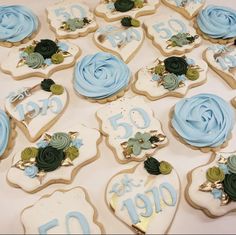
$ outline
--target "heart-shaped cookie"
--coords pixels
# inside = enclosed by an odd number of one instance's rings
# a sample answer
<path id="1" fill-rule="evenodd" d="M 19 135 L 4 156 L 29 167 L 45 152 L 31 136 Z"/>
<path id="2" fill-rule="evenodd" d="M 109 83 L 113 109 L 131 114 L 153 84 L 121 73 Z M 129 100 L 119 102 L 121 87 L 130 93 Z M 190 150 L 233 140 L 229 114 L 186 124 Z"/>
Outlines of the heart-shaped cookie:
<path id="1" fill-rule="evenodd" d="M 56 84 L 53 80 L 49 79 L 45 79 L 40 83 L 34 84 L 33 86 L 29 86 L 20 88 L 16 91 L 11 92 L 8 96 L 5 101 L 5 110 L 9 115 L 23 131 L 29 141 L 33 142 L 37 140 L 44 132 L 52 126 L 63 113 L 68 103 L 68 94 L 65 88 L 60 85 Z"/>
<path id="2" fill-rule="evenodd" d="M 126 64 L 130 61 L 141 46 L 145 37 L 144 32 L 141 26 L 137 27 L 124 27 L 119 24 L 111 24 L 113 25 L 108 25 L 101 27 L 95 32 L 94 37 L 94 41 L 97 46 L 103 50 L 107 52 L 109 52 L 120 57 Z"/>
<path id="3" fill-rule="evenodd" d="M 159 14 L 145 21 L 144 24 L 147 32 L 147 36 L 151 39 L 154 45 L 160 50 L 162 54 L 166 56 L 170 56 L 174 54 L 179 55 L 184 54 L 193 50 L 194 48 L 199 46 L 201 42 L 201 38 L 197 34 L 194 28 L 190 25 L 189 21 L 177 13 L 174 13 L 169 15 Z"/>
<path id="4" fill-rule="evenodd" d="M 60 129 L 60 132 L 51 133 L 45 133 L 44 137 L 37 143 L 31 146 L 28 146 L 15 154 L 13 159 L 12 166 L 9 170 L 7 175 L 7 179 L 11 186 L 20 188 L 29 193 L 34 193 L 46 187 L 51 184 L 60 183 L 64 183 L 69 184 L 74 178 L 80 168 L 94 161 L 99 157 L 97 146 L 100 142 L 100 134 L 97 130 L 89 128 L 77 123 L 77 124 L 71 127 L 64 127 Z"/>
<path id="5" fill-rule="evenodd" d="M 90 200 L 89 196 L 85 189 L 78 187 L 68 190 L 56 190 L 53 194 L 44 196 L 33 205 L 29 207 L 25 208 L 21 214 L 21 221 L 24 228 L 25 234 L 104 234 L 105 232 L 103 225 L 97 220 L 98 214 L 96 209 Z"/>
<path id="6" fill-rule="evenodd" d="M 178 12 L 188 19 L 191 19 L 197 15 L 198 13 L 203 7 L 205 3 L 205 0 L 162 0 L 163 3 L 167 6 Z"/>
<path id="7" fill-rule="evenodd" d="M 130 170 L 125 170 L 115 175 L 109 182 L 107 186 L 105 195 L 107 204 L 112 211 L 120 220 L 126 224 L 138 234 L 166 234 L 174 218 L 180 199 L 180 181 L 177 173 L 168 162 L 163 161 L 159 162 L 156 158 L 151 157 Z"/>
<path id="8" fill-rule="evenodd" d="M 188 184 L 185 193 L 186 198 L 190 205 L 197 209 L 201 210 L 210 217 L 216 217 L 223 216 L 231 212 L 236 211 L 236 187 L 235 183 L 236 179 L 236 152 L 229 153 L 221 152 L 213 153 L 209 163 L 205 165 L 196 168 L 189 172 L 188 177 Z"/>
<path id="9" fill-rule="evenodd" d="M 214 44 L 216 45 L 211 46 L 204 51 L 203 53 L 203 57 L 204 59 L 213 70 L 222 78 L 234 89 L 236 89 L 236 46 L 235 44 L 227 45 L 228 46 Z"/>
<path id="10" fill-rule="evenodd" d="M 6 59 L 1 63 L 0 67 L 3 72 L 11 75 L 14 79 L 19 80 L 34 76 L 39 77 L 48 78 L 54 73 L 59 70 L 68 68 L 74 65 L 76 60 L 79 56 L 81 54 L 81 50 L 76 45 L 71 43 L 67 41 L 62 41 L 46 39 L 43 39 L 39 41 L 34 41 L 29 44 L 28 42 L 27 46 L 18 48 L 12 48 L 9 53 Z"/>

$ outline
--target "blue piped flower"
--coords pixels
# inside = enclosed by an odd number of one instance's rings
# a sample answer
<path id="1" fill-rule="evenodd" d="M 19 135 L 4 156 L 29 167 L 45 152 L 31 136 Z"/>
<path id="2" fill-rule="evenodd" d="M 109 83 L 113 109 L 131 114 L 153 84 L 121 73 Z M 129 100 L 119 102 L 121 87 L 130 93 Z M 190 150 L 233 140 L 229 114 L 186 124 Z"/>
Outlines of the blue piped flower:
<path id="1" fill-rule="evenodd" d="M 106 5 L 107 9 L 113 11 L 111 10 L 115 10 L 115 7 L 113 2 L 112 2 L 110 3 L 109 3 Z"/>
<path id="2" fill-rule="evenodd" d="M 74 146 L 78 148 L 80 148 L 83 144 L 83 143 L 82 139 L 76 139 L 72 141 L 72 146 Z"/>
<path id="3" fill-rule="evenodd" d="M 37 144 L 36 144 L 38 148 L 44 148 L 48 146 L 48 142 L 44 140 L 39 141 Z"/>
<path id="4" fill-rule="evenodd" d="M 185 81 L 186 80 L 186 76 L 185 75 L 182 75 L 178 76 L 179 83 L 181 81 Z"/>
<path id="5" fill-rule="evenodd" d="M 195 65 L 195 61 L 193 59 L 189 58 L 187 58 L 186 61 L 188 65 Z"/>
<path id="6" fill-rule="evenodd" d="M 220 169 L 225 173 L 223 174 L 230 174 L 228 167 L 226 164 L 219 163 L 218 165 Z"/>
<path id="7" fill-rule="evenodd" d="M 160 76 L 157 74 L 153 74 L 152 79 L 154 81 L 159 81 L 160 80 Z"/>
<path id="8" fill-rule="evenodd" d="M 213 189 L 211 193 L 213 194 L 214 199 L 221 199 L 222 195 L 222 191 L 218 189 Z"/>
<path id="9" fill-rule="evenodd" d="M 26 59 L 24 58 L 28 57 L 28 53 L 27 53 L 23 51 L 23 52 L 20 53 L 20 59 L 23 59 L 21 58 Z"/>
<path id="10" fill-rule="evenodd" d="M 24 171 L 26 176 L 30 177 L 31 178 L 37 177 L 36 176 L 39 171 L 38 169 L 35 165 L 31 165 L 33 166 L 26 167 Z"/>
<path id="11" fill-rule="evenodd" d="M 52 62 L 50 58 L 48 58 L 44 60 L 44 63 L 49 66 L 53 63 Z"/>
<path id="12" fill-rule="evenodd" d="M 62 42 L 58 42 L 57 44 L 60 50 L 63 51 L 68 51 L 69 47 L 66 43 Z"/>

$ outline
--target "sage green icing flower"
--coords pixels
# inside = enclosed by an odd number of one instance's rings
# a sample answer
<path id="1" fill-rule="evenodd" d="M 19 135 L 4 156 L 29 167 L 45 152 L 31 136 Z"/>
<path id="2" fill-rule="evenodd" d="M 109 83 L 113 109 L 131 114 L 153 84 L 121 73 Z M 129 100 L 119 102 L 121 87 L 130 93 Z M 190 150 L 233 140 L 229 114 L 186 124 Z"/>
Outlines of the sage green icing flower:
<path id="1" fill-rule="evenodd" d="M 56 132 L 58 133 L 54 133 L 53 136 L 52 136 L 49 144 L 53 147 L 60 150 L 60 149 L 64 149 L 70 146 L 71 140 L 70 136 L 66 133 L 62 132 Z"/>
<path id="2" fill-rule="evenodd" d="M 199 77 L 200 76 L 199 73 L 198 69 L 194 68 L 188 68 L 186 75 L 187 78 L 192 81 L 197 80 Z"/>
<path id="3" fill-rule="evenodd" d="M 141 153 L 142 149 L 148 149 L 152 148 L 152 145 L 150 141 L 148 140 L 151 138 L 151 134 L 147 133 L 143 133 L 137 132 L 134 138 L 130 138 L 128 141 L 128 147 L 132 147 L 133 153 L 133 154 L 137 156 L 138 155 Z"/>
<path id="4" fill-rule="evenodd" d="M 165 161 L 161 161 L 159 169 L 160 169 L 161 174 L 162 174 L 166 175 L 171 173 L 172 169 L 172 167 L 169 163 Z"/>
<path id="5" fill-rule="evenodd" d="M 206 174 L 207 180 L 213 183 L 218 181 L 222 182 L 224 180 L 225 176 L 224 172 L 218 167 L 211 167 L 213 168 L 209 168 Z"/>
<path id="6" fill-rule="evenodd" d="M 39 68 L 43 65 L 44 61 L 44 57 L 40 54 L 36 52 L 29 54 L 26 58 L 26 64 L 30 67 L 34 69 Z"/>
<path id="7" fill-rule="evenodd" d="M 155 74 L 162 75 L 165 71 L 165 66 L 161 64 L 157 65 L 155 68 L 155 72 L 154 70 Z"/>
<path id="8" fill-rule="evenodd" d="M 64 55 L 63 57 L 62 53 L 56 53 L 52 55 L 51 60 L 53 64 L 59 64 L 63 62 L 64 60 Z"/>
<path id="9" fill-rule="evenodd" d="M 229 157 L 227 163 L 228 168 L 230 172 L 236 174 L 236 155 L 233 155 Z"/>
<path id="10" fill-rule="evenodd" d="M 55 95 L 59 95 L 63 94 L 64 90 L 64 87 L 62 86 L 57 84 L 53 84 L 52 86 L 51 84 L 50 91 Z"/>
<path id="11" fill-rule="evenodd" d="M 177 34 L 172 36 L 172 37 L 168 40 L 172 42 L 172 46 L 176 46 L 181 47 L 185 45 L 187 45 L 191 43 L 191 40 L 189 40 L 190 36 L 188 33 L 179 33 Z"/>
<path id="12" fill-rule="evenodd" d="M 68 158 L 72 161 L 78 157 L 79 155 L 79 149 L 77 147 L 73 146 L 69 147 L 65 150 L 65 157 Z"/>
<path id="13" fill-rule="evenodd" d="M 28 147 L 24 149 L 21 153 L 21 159 L 24 161 L 28 161 L 32 158 L 36 158 L 38 154 L 38 149 L 34 147 Z"/>
<path id="14" fill-rule="evenodd" d="M 168 74 L 166 75 L 161 79 L 163 80 L 163 84 L 164 88 L 170 90 L 168 91 L 172 91 L 178 88 L 179 86 L 179 81 L 177 76 L 176 75 L 171 73 L 172 74 Z"/>

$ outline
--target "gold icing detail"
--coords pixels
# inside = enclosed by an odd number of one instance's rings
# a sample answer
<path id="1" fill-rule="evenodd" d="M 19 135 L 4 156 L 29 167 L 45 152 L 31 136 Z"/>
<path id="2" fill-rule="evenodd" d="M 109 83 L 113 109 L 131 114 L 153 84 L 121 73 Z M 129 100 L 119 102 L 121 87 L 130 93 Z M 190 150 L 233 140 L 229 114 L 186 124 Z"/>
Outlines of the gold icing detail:
<path id="1" fill-rule="evenodd" d="M 46 133 L 45 132 L 44 139 L 45 141 L 50 142 L 52 137 L 52 136 Z"/>
<path id="2" fill-rule="evenodd" d="M 18 62 L 16 67 L 18 68 L 19 67 L 24 66 L 26 61 L 25 62 L 25 58 L 24 60 L 23 58 L 18 61 L 20 62 Z"/>
<path id="3" fill-rule="evenodd" d="M 39 179 L 39 181 L 41 185 L 44 177 L 45 177 L 46 173 L 42 171 L 40 171 L 37 175 L 38 181 Z"/>
<path id="4" fill-rule="evenodd" d="M 221 206 L 223 206 L 227 205 L 230 201 L 230 199 L 228 195 L 224 192 L 223 191 L 221 198 Z"/>
<path id="5" fill-rule="evenodd" d="M 226 164 L 228 160 L 226 159 L 228 158 L 226 158 L 221 155 L 220 156 L 220 157 L 218 161 L 218 163 L 222 164 Z"/>
<path id="6" fill-rule="evenodd" d="M 118 198 L 116 194 L 113 194 L 113 195 L 109 204 L 112 210 L 115 212 L 117 206 L 118 200 Z"/>
<path id="7" fill-rule="evenodd" d="M 80 132 L 70 132 L 67 134 L 69 134 L 71 139 L 74 140 L 78 137 L 79 133 Z"/>
<path id="8" fill-rule="evenodd" d="M 72 166 L 73 164 L 73 163 L 70 158 L 65 158 L 67 159 L 63 160 L 61 166 Z"/>
<path id="9" fill-rule="evenodd" d="M 71 53 L 66 51 L 61 51 L 63 52 L 59 52 L 63 55 L 64 58 L 72 56 L 72 54 Z"/>

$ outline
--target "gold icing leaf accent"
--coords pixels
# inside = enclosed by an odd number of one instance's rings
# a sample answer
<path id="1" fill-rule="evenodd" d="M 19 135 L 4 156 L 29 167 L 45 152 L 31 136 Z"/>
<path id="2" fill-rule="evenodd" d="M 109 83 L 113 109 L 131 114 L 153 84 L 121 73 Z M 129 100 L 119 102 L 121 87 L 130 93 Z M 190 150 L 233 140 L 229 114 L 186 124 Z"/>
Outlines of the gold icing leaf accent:
<path id="1" fill-rule="evenodd" d="M 64 58 L 72 56 L 72 54 L 70 52 L 64 51 L 59 52 L 62 54 Z"/>
<path id="2" fill-rule="evenodd" d="M 185 85 L 186 84 L 182 81 L 179 83 L 179 87 L 184 87 Z"/>
<path id="3" fill-rule="evenodd" d="M 227 158 L 226 158 L 221 155 L 218 161 L 218 163 L 222 164 L 226 164 L 227 162 Z"/>
<path id="4" fill-rule="evenodd" d="M 157 136 L 160 142 L 161 142 L 165 141 L 166 137 L 166 136 L 162 134 L 158 134 Z"/>
<path id="5" fill-rule="evenodd" d="M 36 46 L 39 42 L 40 41 L 34 40 L 33 39 L 32 46 Z"/>
<path id="6" fill-rule="evenodd" d="M 74 140 L 78 137 L 79 133 L 80 132 L 70 132 L 68 133 L 71 139 Z"/>
<path id="7" fill-rule="evenodd" d="M 113 195 L 109 204 L 112 210 L 115 212 L 117 206 L 118 198 L 116 194 L 113 194 Z"/>
<path id="8" fill-rule="evenodd" d="M 47 174 L 43 171 L 41 171 L 37 173 L 37 177 L 40 183 L 41 185 L 43 180 L 43 179 L 46 175 Z"/>
<path id="9" fill-rule="evenodd" d="M 70 158 L 65 158 L 67 159 L 63 160 L 61 166 L 72 166 L 73 164 L 73 163 Z"/>
<path id="10" fill-rule="evenodd" d="M 102 34 L 101 33 L 98 37 L 98 41 L 101 43 L 103 43 L 106 39 L 106 35 Z"/>
<path id="11" fill-rule="evenodd" d="M 21 58 L 23 59 L 18 60 L 20 61 L 18 62 L 16 68 L 17 66 L 17 68 L 22 66 L 25 65 L 26 62 L 25 59 Z"/>
<path id="12" fill-rule="evenodd" d="M 24 162 L 21 160 L 19 161 L 13 166 L 21 170 L 24 170 L 25 169 Z"/>
<path id="13" fill-rule="evenodd" d="M 230 199 L 228 195 L 224 192 L 223 191 L 221 198 L 221 206 L 223 206 L 227 205 L 230 201 Z"/>
<path id="14" fill-rule="evenodd" d="M 46 133 L 45 132 L 44 139 L 45 141 L 50 142 L 52 137 L 52 136 Z"/>
<path id="15" fill-rule="evenodd" d="M 213 183 L 206 181 L 206 182 L 199 186 L 199 190 L 203 192 L 211 192 L 213 188 Z"/>

